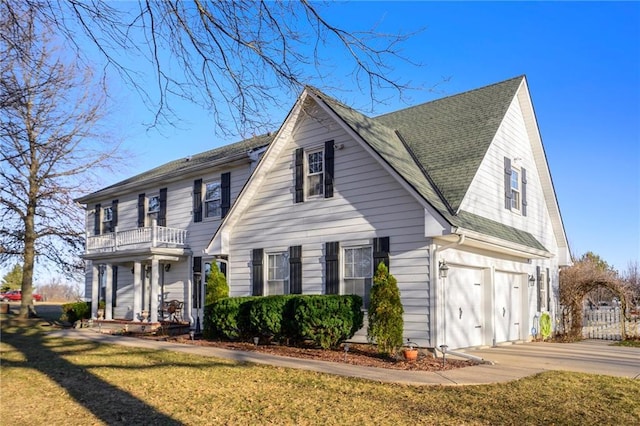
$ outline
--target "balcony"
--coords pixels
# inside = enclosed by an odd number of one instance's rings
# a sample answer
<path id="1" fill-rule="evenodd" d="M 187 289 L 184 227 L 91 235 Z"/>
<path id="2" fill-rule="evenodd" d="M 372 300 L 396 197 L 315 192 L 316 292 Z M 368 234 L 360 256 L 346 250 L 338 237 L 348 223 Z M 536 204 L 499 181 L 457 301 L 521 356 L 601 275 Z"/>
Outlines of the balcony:
<path id="1" fill-rule="evenodd" d="M 116 228 L 115 232 L 99 235 L 87 235 L 85 255 L 104 253 L 111 253 L 135 250 L 148 250 L 154 248 L 185 248 L 187 244 L 187 230 L 154 225 L 153 226 L 136 228 L 128 230 L 120 231 Z"/>

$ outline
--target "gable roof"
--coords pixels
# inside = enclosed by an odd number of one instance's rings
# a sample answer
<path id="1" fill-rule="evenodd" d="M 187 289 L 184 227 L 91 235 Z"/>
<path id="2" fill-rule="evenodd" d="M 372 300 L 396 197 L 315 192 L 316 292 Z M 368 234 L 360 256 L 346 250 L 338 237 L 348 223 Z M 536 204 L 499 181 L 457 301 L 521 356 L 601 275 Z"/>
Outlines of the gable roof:
<path id="1" fill-rule="evenodd" d="M 542 253 L 549 253 L 546 249 L 532 234 L 487 218 L 459 210 L 466 193 L 499 128 L 508 109 L 525 80 L 524 75 L 505 81 L 373 118 L 368 117 L 313 88 L 309 88 L 317 99 L 323 102 L 372 148 L 452 226 L 491 236 Z"/>
<path id="2" fill-rule="evenodd" d="M 99 198 L 109 196 L 116 193 L 120 194 L 128 189 L 138 189 L 143 186 L 152 184 L 160 180 L 165 182 L 174 176 L 182 176 L 206 168 L 228 164 L 239 158 L 245 158 L 250 152 L 270 144 L 275 135 L 266 134 L 217 148 L 191 156 L 172 161 L 124 180 L 77 199 L 76 201 L 83 204 Z"/>

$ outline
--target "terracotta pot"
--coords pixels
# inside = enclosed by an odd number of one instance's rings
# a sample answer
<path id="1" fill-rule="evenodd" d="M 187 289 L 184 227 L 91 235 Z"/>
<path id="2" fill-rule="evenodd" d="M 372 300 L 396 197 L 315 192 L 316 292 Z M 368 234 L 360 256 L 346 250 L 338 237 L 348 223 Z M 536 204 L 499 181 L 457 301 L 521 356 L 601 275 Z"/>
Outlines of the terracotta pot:
<path id="1" fill-rule="evenodd" d="M 403 352 L 403 354 L 406 360 L 409 361 L 414 361 L 417 359 L 418 355 L 418 350 L 416 349 L 404 349 Z"/>

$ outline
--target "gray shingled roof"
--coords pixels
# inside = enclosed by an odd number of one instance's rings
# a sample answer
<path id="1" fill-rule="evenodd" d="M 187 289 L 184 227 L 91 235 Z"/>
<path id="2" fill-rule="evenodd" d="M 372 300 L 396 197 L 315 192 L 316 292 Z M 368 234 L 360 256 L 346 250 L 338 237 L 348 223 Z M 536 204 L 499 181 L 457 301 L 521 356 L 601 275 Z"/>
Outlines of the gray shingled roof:
<path id="1" fill-rule="evenodd" d="M 468 229 L 538 250 L 546 251 L 543 245 L 529 233 L 471 213 L 459 210 L 460 205 L 508 109 L 525 77 L 521 76 L 506 81 L 373 118 L 369 118 L 314 89 L 314 94 L 320 98 L 352 129 L 356 132 L 433 207 L 453 226 Z"/>
<path id="2" fill-rule="evenodd" d="M 167 177 L 184 173 L 188 173 L 192 170 L 200 168 L 213 163 L 219 163 L 232 158 L 238 155 L 242 155 L 258 148 L 266 146 L 272 142 L 275 135 L 271 134 L 256 136 L 239 142 L 217 148 L 185 158 L 172 161 L 124 180 L 93 193 L 82 197 L 77 201 L 82 202 L 87 202 L 84 200 L 99 198 L 101 194 L 110 193 L 114 190 L 134 184 L 137 186 L 142 186 L 159 178 Z"/>

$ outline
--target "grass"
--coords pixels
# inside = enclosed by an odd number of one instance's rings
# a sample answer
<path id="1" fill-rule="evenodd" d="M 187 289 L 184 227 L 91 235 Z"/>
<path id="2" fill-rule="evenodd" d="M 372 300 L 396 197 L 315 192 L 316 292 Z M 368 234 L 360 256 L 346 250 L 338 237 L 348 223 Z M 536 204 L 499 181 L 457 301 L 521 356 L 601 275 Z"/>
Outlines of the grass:
<path id="1" fill-rule="evenodd" d="M 631 339 L 620 341 L 617 342 L 612 345 L 616 346 L 635 347 L 639 347 L 640 349 L 640 338 L 635 338 L 637 339 Z"/>
<path id="2" fill-rule="evenodd" d="M 420 387 L 386 384 L 295 370 L 248 364 L 170 352 L 128 348 L 83 341 L 52 338 L 32 321 L 3 321 L 0 348 L 0 387 L 2 394 L 0 409 L 3 424 L 58 425 L 73 423 L 96 424 L 146 424 L 167 425 L 190 424 L 379 424 L 426 423 L 447 424 L 634 424 L 640 416 L 637 398 L 640 393 L 640 380 L 562 372 L 550 372 L 505 384 L 461 387 Z"/>

